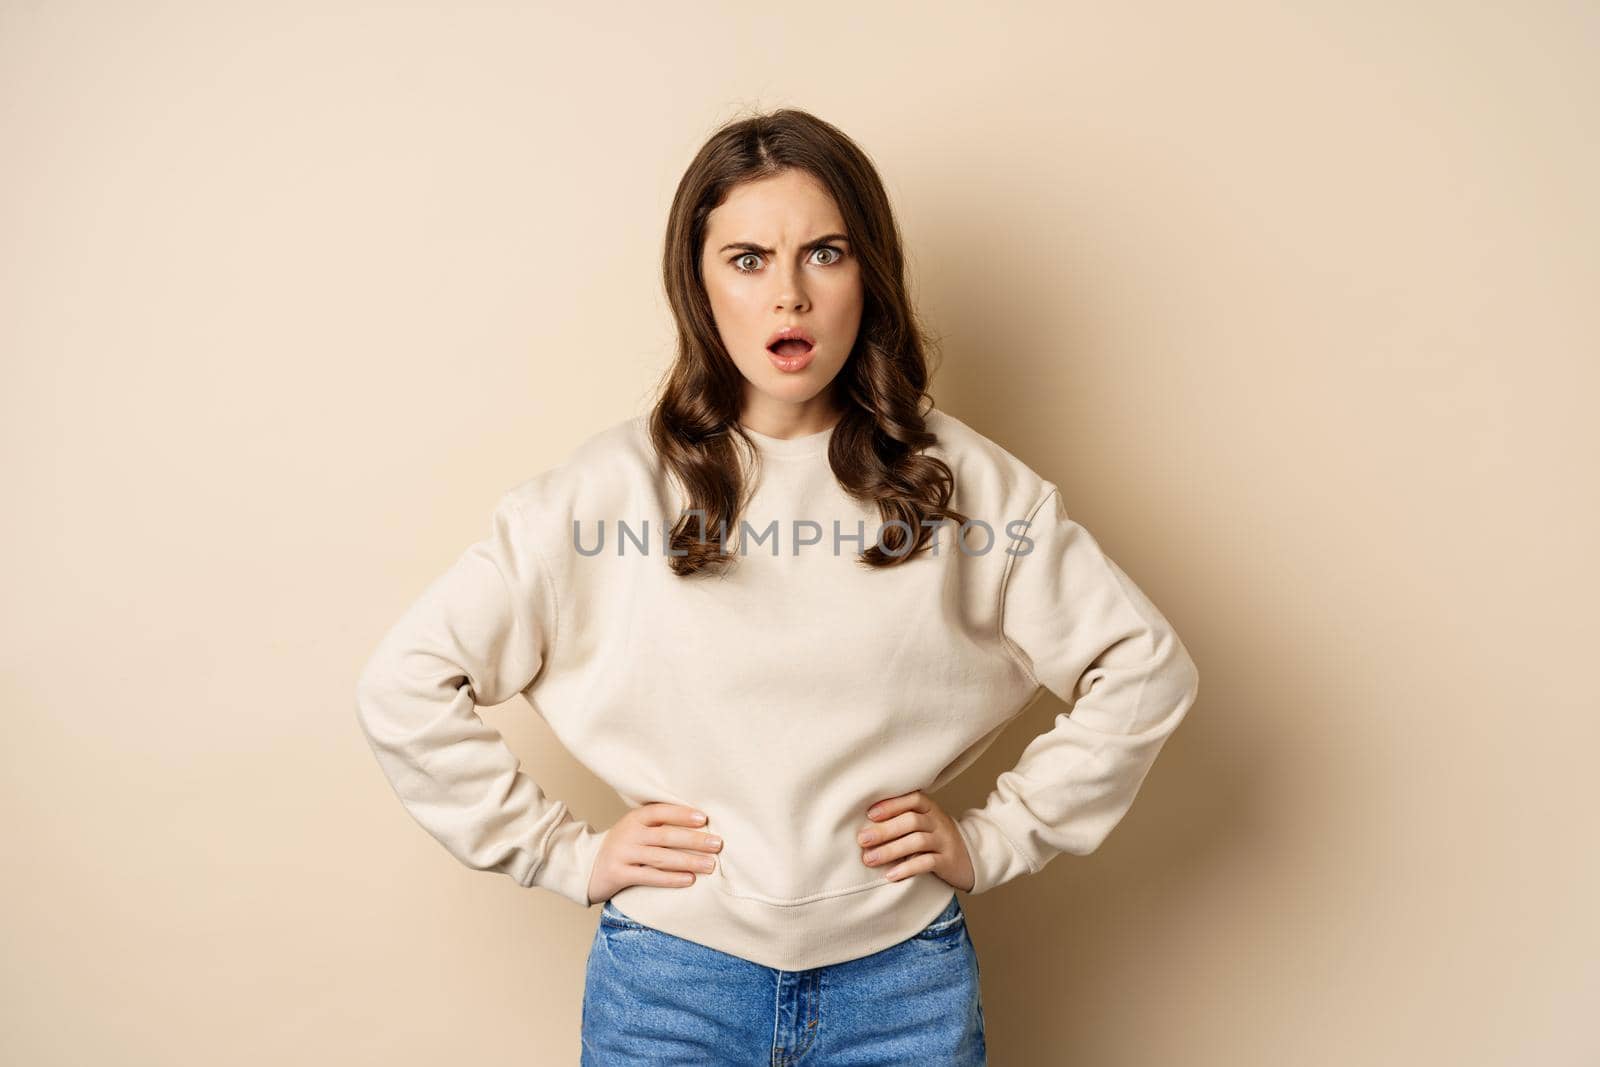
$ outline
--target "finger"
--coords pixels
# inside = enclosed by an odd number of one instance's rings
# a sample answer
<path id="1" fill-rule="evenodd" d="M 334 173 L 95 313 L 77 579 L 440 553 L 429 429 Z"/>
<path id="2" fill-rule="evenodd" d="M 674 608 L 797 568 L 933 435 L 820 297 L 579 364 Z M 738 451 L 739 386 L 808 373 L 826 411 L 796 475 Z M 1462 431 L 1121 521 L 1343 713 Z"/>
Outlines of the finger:
<path id="1" fill-rule="evenodd" d="M 708 873 L 714 868 L 715 861 L 712 857 L 697 853 L 692 853 L 670 848 L 648 845 L 638 845 L 628 858 L 629 862 L 653 867 L 664 870 L 685 870 Z"/>
<path id="2" fill-rule="evenodd" d="M 627 869 L 630 884 L 669 887 L 680 887 L 693 884 L 696 875 L 690 872 L 663 871 L 653 867 L 629 865 Z"/>
<path id="3" fill-rule="evenodd" d="M 878 801 L 867 810 L 868 818 L 879 821 L 908 810 L 926 810 L 926 796 L 920 789 Z"/>
<path id="4" fill-rule="evenodd" d="M 654 802 L 641 806 L 640 811 L 645 825 L 673 825 L 696 826 L 704 825 L 707 821 L 706 814 L 691 806 L 664 802 Z"/>
<path id="5" fill-rule="evenodd" d="M 926 813 L 919 811 L 908 811 L 895 816 L 887 820 L 867 825 L 858 834 L 858 844 L 866 846 L 887 841 L 915 831 L 932 829 L 931 821 Z"/>
<path id="6" fill-rule="evenodd" d="M 927 851 L 934 847 L 935 842 L 932 834 L 926 831 L 916 831 L 868 850 L 863 856 L 863 861 L 873 867 L 918 853 Z"/>
<path id="7" fill-rule="evenodd" d="M 672 826 L 657 826 L 644 828 L 639 839 L 640 843 L 671 848 L 691 849 L 715 852 L 721 848 L 721 838 L 716 835 Z"/>
<path id="8" fill-rule="evenodd" d="M 885 871 L 885 879 L 891 881 L 898 881 L 916 874 L 932 871 L 937 864 L 938 854 L 930 852 L 922 852 Z"/>

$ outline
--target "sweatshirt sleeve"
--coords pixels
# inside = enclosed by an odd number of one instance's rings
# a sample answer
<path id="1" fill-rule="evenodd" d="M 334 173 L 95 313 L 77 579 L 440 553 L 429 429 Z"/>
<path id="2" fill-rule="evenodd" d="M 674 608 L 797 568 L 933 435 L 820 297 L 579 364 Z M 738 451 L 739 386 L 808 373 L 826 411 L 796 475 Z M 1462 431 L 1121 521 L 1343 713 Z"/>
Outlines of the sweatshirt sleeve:
<path id="1" fill-rule="evenodd" d="M 1166 619 L 1084 528 L 1067 516 L 1057 488 L 1047 482 L 1002 582 L 1001 635 L 1035 679 L 1068 706 L 1051 729 L 1031 740 L 1014 768 L 1000 775 L 984 806 L 966 810 L 955 820 L 975 868 L 974 895 L 1026 874 L 1036 873 L 1062 851 L 1084 856 L 1097 848 L 1125 815 L 1161 747 L 1197 698 L 1198 668 Z"/>
<path id="2" fill-rule="evenodd" d="M 587 883 L 604 835 L 571 814 L 564 802 L 546 797 L 498 732 L 477 714 L 476 706 L 495 706 L 524 691 L 537 676 L 553 644 L 558 620 L 556 594 L 514 495 L 507 492 L 495 508 L 487 536 L 466 548 L 448 569 L 429 584 L 380 641 L 361 672 L 356 689 L 357 717 L 378 763 L 405 808 L 422 827 L 469 868 L 506 874 L 524 887 L 544 887 L 588 908 Z"/>

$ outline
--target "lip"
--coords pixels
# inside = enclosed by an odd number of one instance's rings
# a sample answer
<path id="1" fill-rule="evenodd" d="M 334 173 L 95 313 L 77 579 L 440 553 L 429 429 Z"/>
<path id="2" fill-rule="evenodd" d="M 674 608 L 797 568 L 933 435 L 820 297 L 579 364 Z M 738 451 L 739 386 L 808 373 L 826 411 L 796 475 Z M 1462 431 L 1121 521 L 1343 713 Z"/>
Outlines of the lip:
<path id="1" fill-rule="evenodd" d="M 769 351 L 769 359 L 778 370 L 785 373 L 797 373 L 805 370 L 812 362 L 816 353 L 815 346 L 800 355 L 786 356 Z"/>
<path id="2" fill-rule="evenodd" d="M 770 351 L 774 345 L 783 340 L 800 340 L 805 342 L 814 349 L 817 345 L 814 338 L 805 328 L 798 326 L 788 326 L 777 331 L 770 335 L 765 347 Z"/>

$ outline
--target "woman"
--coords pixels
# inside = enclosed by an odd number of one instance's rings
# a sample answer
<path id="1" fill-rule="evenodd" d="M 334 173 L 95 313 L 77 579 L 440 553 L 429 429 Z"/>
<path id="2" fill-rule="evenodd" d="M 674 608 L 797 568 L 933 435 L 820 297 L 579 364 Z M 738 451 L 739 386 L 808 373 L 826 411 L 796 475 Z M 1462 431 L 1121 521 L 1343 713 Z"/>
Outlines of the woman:
<path id="1" fill-rule="evenodd" d="M 1196 698 L 1197 668 L 1166 619 L 1064 508 L 1056 487 L 988 438 L 928 402 L 924 347 L 906 294 L 901 243 L 884 188 L 869 159 L 839 130 L 801 111 L 784 110 L 726 125 L 703 146 L 680 182 L 669 219 L 663 268 L 680 347 L 652 411 L 594 433 L 557 466 L 524 480 L 501 497 L 489 531 L 423 592 L 375 650 L 358 684 L 359 719 L 392 786 L 414 818 L 464 863 L 602 909 L 588 961 L 583 1023 L 584 1063 L 971 1063 L 986 1059 L 977 961 L 955 890 L 978 894 L 1041 868 L 1060 852 L 1091 853 L 1124 815 L 1157 753 Z M 602 834 L 541 790 L 475 709 L 523 694 L 573 754 L 631 804 L 626 815 Z M 999 780 L 985 805 L 951 817 L 931 795 L 965 768 L 1045 689 L 1071 706 Z"/>

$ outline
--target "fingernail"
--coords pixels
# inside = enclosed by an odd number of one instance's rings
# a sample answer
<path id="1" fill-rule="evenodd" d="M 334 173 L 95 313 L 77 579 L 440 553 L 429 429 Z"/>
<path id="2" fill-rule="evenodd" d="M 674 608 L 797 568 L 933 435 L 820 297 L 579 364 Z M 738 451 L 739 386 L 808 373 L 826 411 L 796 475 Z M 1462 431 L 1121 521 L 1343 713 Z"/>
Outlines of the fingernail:
<path id="1" fill-rule="evenodd" d="M 858 835 L 858 843 L 864 845 L 870 843 L 871 836 L 869 832 L 863 829 Z"/>
<path id="2" fill-rule="evenodd" d="M 702 823 L 706 821 L 707 817 L 704 813 L 699 812 L 695 812 L 692 817 L 696 823 Z"/>

